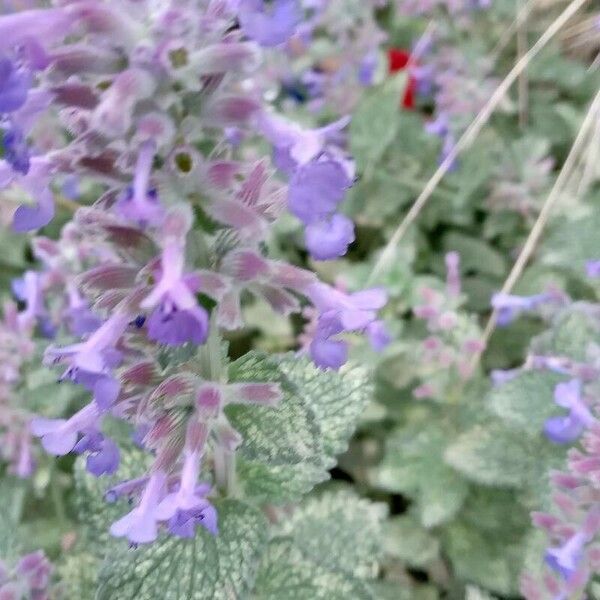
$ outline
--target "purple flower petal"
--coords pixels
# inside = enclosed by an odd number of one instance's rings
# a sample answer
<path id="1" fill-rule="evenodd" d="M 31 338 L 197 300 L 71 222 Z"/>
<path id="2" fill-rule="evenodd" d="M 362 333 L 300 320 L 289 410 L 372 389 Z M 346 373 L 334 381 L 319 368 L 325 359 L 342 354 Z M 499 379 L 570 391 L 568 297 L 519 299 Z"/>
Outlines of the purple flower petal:
<path id="1" fill-rule="evenodd" d="M 104 439 L 101 444 L 101 449 L 97 452 L 90 454 L 86 461 L 86 469 L 92 474 L 97 477 L 104 475 L 111 475 L 115 473 L 119 467 L 120 457 L 119 449 L 113 441 L 109 439 Z"/>
<path id="2" fill-rule="evenodd" d="M 15 111 L 22 107 L 27 98 L 27 94 L 31 84 L 31 75 L 27 70 L 17 68 L 13 61 L 5 57 L 0 57 L 0 113 L 7 113 Z"/>
<path id="3" fill-rule="evenodd" d="M 20 205 L 15 212 L 13 219 L 13 231 L 21 233 L 38 229 L 46 225 L 53 219 L 55 211 L 53 198 L 49 189 L 45 189 L 37 198 L 37 206 Z"/>
<path id="4" fill-rule="evenodd" d="M 351 182 L 343 168 L 336 162 L 329 160 L 325 161 L 313 161 L 297 169 L 290 182 L 288 196 L 288 205 L 291 212 L 306 224 L 314 223 L 333 213 L 342 201 Z"/>
<path id="5" fill-rule="evenodd" d="M 307 226 L 305 232 L 305 236 L 306 246 L 314 260 L 331 260 L 342 256 L 346 254 L 348 247 L 355 239 L 353 222 L 345 216 L 340 214 L 335 214 L 330 218 L 316 223 L 312 223 Z"/>
<path id="6" fill-rule="evenodd" d="M 178 310 L 174 307 L 166 307 L 162 305 L 151 313 L 147 322 L 149 339 L 172 346 L 178 346 L 190 342 L 199 345 L 204 344 L 208 336 L 209 322 L 208 312 L 200 306 L 190 310 Z"/>
<path id="7" fill-rule="evenodd" d="M 120 383 L 114 378 L 107 376 L 103 376 L 98 379 L 93 388 L 94 399 L 101 410 L 108 410 L 114 403 L 118 397 L 120 392 Z"/>
<path id="8" fill-rule="evenodd" d="M 338 370 L 347 361 L 348 355 L 348 346 L 346 342 L 326 339 L 314 339 L 310 345 L 310 354 L 312 359 L 316 365 L 322 368 L 328 368 Z"/>
<path id="9" fill-rule="evenodd" d="M 567 444 L 573 442 L 580 436 L 584 429 L 584 424 L 579 420 L 570 415 L 568 416 L 558 416 L 547 419 L 544 426 L 544 432 L 547 438 L 554 443 L 559 444 Z"/>
<path id="10" fill-rule="evenodd" d="M 256 41 L 262 46 L 269 47 L 280 45 L 289 39 L 294 33 L 301 17 L 297 0 L 274 0 L 270 6 L 262 0 L 241 0 L 238 9 L 238 16 L 241 28 L 248 37 Z"/>

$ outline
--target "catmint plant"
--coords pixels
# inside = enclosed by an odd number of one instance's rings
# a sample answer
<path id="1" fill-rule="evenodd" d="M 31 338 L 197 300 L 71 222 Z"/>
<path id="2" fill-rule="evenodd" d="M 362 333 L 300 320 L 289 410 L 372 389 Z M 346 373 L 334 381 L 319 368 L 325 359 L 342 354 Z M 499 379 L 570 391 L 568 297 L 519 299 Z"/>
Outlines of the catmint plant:
<path id="1" fill-rule="evenodd" d="M 304 17 L 304 6 L 294 0 L 258 1 L 90 2 L 84 0 L 17 12 L 0 18 L 0 28 L 4 33 L 0 107 L 4 115 L 3 184 L 20 203 L 13 214 L 14 231 L 35 231 L 52 222 L 64 185 L 75 177 L 92 187 L 92 205 L 64 204 L 74 211 L 57 241 L 35 236 L 32 243 L 41 268 L 14 284 L 17 296 L 26 300 L 26 310 L 8 319 L 37 327 L 52 339 L 44 351 L 44 364 L 57 369 L 59 381 L 75 384 L 87 392 L 88 402 L 63 418 L 35 417 L 23 435 L 35 435 L 50 455 L 82 454 L 89 472 L 98 477 L 118 472 L 122 448 L 105 429 L 112 418 L 129 424 L 137 444 L 152 456 L 150 469 L 109 489 L 107 499 L 135 498 L 133 509 L 113 522 L 109 532 L 136 545 L 155 541 L 163 525 L 174 536 L 193 537 L 197 525 L 217 536 L 220 519 L 210 497 L 235 477 L 234 455 L 243 440 L 224 410 L 231 405 L 275 407 L 283 396 L 279 383 L 258 380 L 240 383 L 228 381 L 223 351 L 223 334 L 244 326 L 243 300 L 250 295 L 284 316 L 300 312 L 307 302 L 314 306 L 319 317 L 307 351 L 319 367 L 338 369 L 346 362 L 345 332 L 378 332 L 375 348 L 386 338 L 376 312 L 386 304 L 386 294 L 380 288 L 345 294 L 318 280 L 314 273 L 265 254 L 264 246 L 274 221 L 287 210 L 304 225 L 306 248 L 316 261 L 343 256 L 354 239 L 354 225 L 339 209 L 354 178 L 354 167 L 343 140 L 349 116 L 320 128 L 305 128 L 281 115 L 265 101 L 266 91 L 252 82 L 270 48 L 286 45 L 297 32 Z M 273 159 L 257 149 L 260 140 L 271 148 Z"/>

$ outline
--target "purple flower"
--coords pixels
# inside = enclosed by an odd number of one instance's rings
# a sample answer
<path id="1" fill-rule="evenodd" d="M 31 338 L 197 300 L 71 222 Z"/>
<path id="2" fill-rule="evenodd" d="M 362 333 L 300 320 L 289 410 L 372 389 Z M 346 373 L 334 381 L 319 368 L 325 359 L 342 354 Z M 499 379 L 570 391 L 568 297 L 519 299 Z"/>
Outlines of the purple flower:
<path id="1" fill-rule="evenodd" d="M 23 205 L 19 206 L 15 212 L 13 219 L 13 231 L 21 233 L 38 229 L 48 224 L 54 216 L 55 210 L 53 197 L 51 191 L 47 188 L 40 191 L 36 197 L 37 203 L 35 206 Z"/>
<path id="2" fill-rule="evenodd" d="M 571 442 L 578 438 L 585 428 L 596 422 L 589 409 L 582 397 L 581 383 L 577 378 L 570 381 L 556 384 L 554 395 L 556 404 L 562 407 L 570 409 L 568 416 L 558 416 L 547 419 L 544 428 L 545 435 L 553 442 L 559 444 L 563 444 Z"/>
<path id="3" fill-rule="evenodd" d="M 329 369 L 338 370 L 348 361 L 348 344 L 344 341 L 339 341 L 316 337 L 310 345 L 310 355 L 315 365 L 323 369 Z"/>
<path id="4" fill-rule="evenodd" d="M 600 260 L 591 260 L 586 262 L 586 273 L 588 277 L 593 278 L 600 278 Z"/>
<path id="5" fill-rule="evenodd" d="M 18 574 L 26 580 L 31 591 L 38 591 L 45 590 L 48 586 L 50 582 L 50 577 L 52 570 L 52 566 L 43 552 L 44 551 L 38 550 L 22 557 L 16 565 L 16 570 Z M 38 598 L 35 593 L 30 597 Z"/>
<path id="6" fill-rule="evenodd" d="M 79 337 L 92 333 L 100 327 L 102 323 L 101 319 L 92 313 L 87 303 L 79 293 L 75 286 L 69 286 L 67 291 L 69 300 L 69 306 L 66 312 L 66 316 L 69 321 L 69 328 L 72 334 Z"/>
<path id="7" fill-rule="evenodd" d="M 527 297 L 518 296 L 501 293 L 495 293 L 492 298 L 492 307 L 498 312 L 497 321 L 499 327 L 506 326 L 518 317 L 521 313 L 535 310 L 541 305 L 554 299 L 554 296 L 550 294 L 540 294 Z"/>
<path id="8" fill-rule="evenodd" d="M 275 148 L 275 161 L 278 167 L 288 174 L 292 174 L 297 167 L 305 164 L 318 157 L 323 151 L 350 122 L 350 117 L 344 117 L 324 127 L 316 129 L 304 129 L 295 123 L 269 112 L 263 112 L 258 116 L 257 125 L 259 130 Z"/>
<path id="9" fill-rule="evenodd" d="M 3 139 L 4 151 L 4 156 L 6 160 L 12 167 L 16 171 L 24 175 L 28 174 L 30 167 L 30 154 L 28 145 L 22 131 L 17 126 L 13 126 L 5 131 Z"/>
<path id="10" fill-rule="evenodd" d="M 142 227 L 156 226 L 164 219 L 165 212 L 154 189 L 149 189 L 149 182 L 155 150 L 155 144 L 151 141 L 146 141 L 141 145 L 136 166 L 133 184 L 117 202 L 115 208 L 119 214 L 128 220 L 137 224 Z"/>
<path id="11" fill-rule="evenodd" d="M 345 255 L 349 246 L 355 239 L 353 222 L 345 216 L 340 214 L 335 214 L 321 221 L 312 223 L 306 227 L 305 234 L 306 246 L 314 260 L 330 260 Z"/>
<path id="12" fill-rule="evenodd" d="M 371 346 L 377 353 L 382 351 L 392 342 L 392 338 L 383 321 L 378 320 L 372 322 L 367 326 L 366 331 Z"/>
<path id="13" fill-rule="evenodd" d="M 5 56 L 0 58 L 0 113 L 8 113 L 16 111 L 24 105 L 31 83 L 31 74 L 26 70 L 21 68 L 17 68 L 14 62 Z"/>
<path id="14" fill-rule="evenodd" d="M 333 213 L 342 201 L 351 183 L 345 171 L 338 163 L 331 160 L 312 161 L 298 168 L 290 181 L 288 195 L 288 206 L 290 211 L 306 224 L 313 223 Z"/>
<path id="15" fill-rule="evenodd" d="M 274 0 L 270 3 L 259 0 L 240 0 L 237 13 L 241 28 L 246 35 L 263 46 L 268 47 L 280 45 L 289 39 L 294 33 L 301 18 L 300 11 L 297 0 Z"/>
<path id="16" fill-rule="evenodd" d="M 335 315 L 340 321 L 343 331 L 357 331 L 365 328 L 376 319 L 377 311 L 385 306 L 388 296 L 383 288 L 374 288 L 353 293 L 347 294 L 323 283 L 313 283 L 308 290 L 307 294 L 321 314 Z"/>
<path id="17" fill-rule="evenodd" d="M 56 347 L 49 347 L 45 354 L 45 360 L 47 364 L 66 363 L 70 366 L 64 376 L 74 379 L 79 371 L 88 374 L 106 374 L 120 362 L 121 353 L 116 349 L 116 345 L 128 327 L 131 319 L 128 314 L 117 312 L 106 321 L 85 341 L 60 348 Z M 89 383 L 85 380 L 83 384 Z"/>
<path id="18" fill-rule="evenodd" d="M 157 471 L 152 474 L 149 479 L 138 506 L 129 513 L 118 520 L 111 525 L 110 530 L 111 534 L 116 537 L 125 537 L 129 539 L 131 543 L 136 544 L 149 543 L 156 540 L 158 531 L 156 512 L 159 503 L 163 495 L 167 478 L 165 473 L 161 471 Z"/>
<path id="19" fill-rule="evenodd" d="M 361 84 L 367 87 L 373 85 L 374 76 L 377 68 L 378 60 L 378 56 L 376 51 L 372 50 L 367 53 L 360 62 L 358 74 L 358 79 Z"/>
<path id="20" fill-rule="evenodd" d="M 73 20 L 73 14 L 68 12 L 63 8 L 46 8 L 25 10 L 6 15 L 0 16 L 0 52 L 5 52 L 27 42 L 32 36 L 48 44 L 56 40 L 62 40 L 68 33 Z"/>
<path id="21" fill-rule="evenodd" d="M 544 433 L 549 440 L 556 444 L 566 444 L 572 442 L 580 436 L 584 429 L 584 424 L 570 414 L 567 416 L 559 416 L 548 418 L 545 423 L 544 428 Z"/>
<path id="22" fill-rule="evenodd" d="M 375 288 L 348 295 L 322 283 L 317 283 L 310 286 L 308 294 L 314 305 L 320 313 L 312 340 L 309 345 L 309 352 L 316 365 L 325 368 L 339 369 L 347 360 L 348 346 L 346 342 L 334 337 L 342 333 L 353 331 L 366 331 L 368 335 L 373 335 L 374 346 L 382 347 L 384 340 L 383 331 L 377 319 L 377 311 L 385 305 L 387 297 L 383 290 Z"/>
<path id="23" fill-rule="evenodd" d="M 86 460 L 87 471 L 97 477 L 105 474 L 109 475 L 113 474 L 117 471 L 119 464 L 120 456 L 118 448 L 113 441 L 104 437 L 97 429 L 91 429 L 85 431 L 82 437 L 73 448 L 73 451 L 79 454 L 86 452 L 90 453 Z"/>
<path id="24" fill-rule="evenodd" d="M 25 310 L 21 311 L 18 316 L 19 326 L 25 329 L 30 329 L 33 325 L 37 323 L 42 331 L 48 331 L 49 317 L 44 305 L 43 284 L 43 278 L 40 273 L 33 271 L 27 271 L 22 278 L 16 279 L 12 281 L 12 290 L 17 299 L 25 303 Z"/>
<path id="25" fill-rule="evenodd" d="M 15 474 L 18 477 L 24 479 L 29 478 L 34 472 L 36 464 L 32 454 L 31 440 L 28 433 L 23 433 L 20 437 L 20 442 L 18 446 L 18 454 L 11 467 L 11 473 Z"/>
<path id="26" fill-rule="evenodd" d="M 193 537 L 196 524 L 200 524 L 213 534 L 217 535 L 217 514 L 215 509 L 204 496 L 211 490 L 210 485 L 204 484 L 197 485 L 197 480 L 200 469 L 201 456 L 208 432 L 207 426 L 198 422 L 191 422 L 188 426 L 184 462 L 177 491 L 167 494 L 159 504 L 155 514 L 160 521 L 169 521 L 169 528 L 172 534 L 182 537 Z"/>
<path id="27" fill-rule="evenodd" d="M 190 342 L 197 344 L 202 344 L 206 341 L 208 334 L 208 312 L 198 304 L 194 294 L 197 290 L 197 281 L 192 277 L 186 277 L 183 272 L 184 268 L 184 250 L 182 245 L 176 242 L 171 242 L 165 248 L 162 253 L 160 278 L 153 290 L 141 303 L 141 308 L 154 309 L 147 321 L 149 338 L 159 342 L 175 346 Z"/>
<path id="28" fill-rule="evenodd" d="M 32 420 L 30 426 L 31 431 L 35 436 L 40 437 L 44 448 L 48 453 L 57 456 L 67 455 L 76 446 L 78 439 L 80 433 L 94 428 L 100 416 L 100 412 L 95 403 L 90 403 L 67 420 L 63 419 L 53 419 L 37 418 Z"/>
<path id="29" fill-rule="evenodd" d="M 547 549 L 545 556 L 545 560 L 549 567 L 559 574 L 563 579 L 568 580 L 577 570 L 582 560 L 584 547 L 588 537 L 584 533 L 580 532 L 571 537 L 566 543 L 561 546 Z"/>
<path id="30" fill-rule="evenodd" d="M 317 260 L 328 260 L 345 255 L 348 247 L 354 240 L 354 227 L 352 221 L 343 215 L 334 213 L 352 183 L 348 174 L 339 162 L 328 159 L 311 161 L 297 168 L 290 182 L 288 194 L 288 206 L 290 211 L 307 225 L 305 233 L 306 246 L 313 258 Z"/>

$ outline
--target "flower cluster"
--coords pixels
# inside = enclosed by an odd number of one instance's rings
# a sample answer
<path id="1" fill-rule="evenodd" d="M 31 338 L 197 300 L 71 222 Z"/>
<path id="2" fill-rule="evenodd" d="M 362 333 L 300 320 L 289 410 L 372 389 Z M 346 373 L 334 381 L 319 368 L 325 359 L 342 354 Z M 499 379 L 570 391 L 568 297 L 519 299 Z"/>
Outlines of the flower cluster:
<path id="1" fill-rule="evenodd" d="M 440 291 L 428 286 L 422 287 L 419 291 L 421 302 L 413 308 L 414 316 L 424 321 L 429 335 L 421 343 L 419 358 L 421 366 L 420 378 L 425 381 L 412 391 L 416 398 L 438 398 L 442 396 L 445 389 L 456 373 L 461 381 L 467 380 L 472 376 L 472 359 L 484 349 L 476 323 L 460 310 L 463 300 L 461 293 L 460 258 L 457 252 L 451 252 L 446 255 L 447 277 L 445 291 Z"/>
<path id="2" fill-rule="evenodd" d="M 552 541 L 545 554 L 545 560 L 548 570 L 541 581 L 528 573 L 523 576 L 521 584 L 522 593 L 529 600 L 552 598 L 580 597 L 592 575 L 600 569 L 600 553 L 596 540 L 600 530 L 600 498 L 598 494 L 598 468 L 600 441 L 600 429 L 595 422 L 584 435 L 582 441 L 583 450 L 573 449 L 568 452 L 568 472 L 557 472 L 552 475 L 554 513 L 532 513 L 534 525 L 544 531 Z"/>
<path id="3" fill-rule="evenodd" d="M 267 71 L 268 75 L 278 81 L 285 104 L 305 106 L 310 112 L 318 114 L 324 111 L 333 111 L 338 114 L 344 114 L 352 110 L 361 97 L 362 91 L 376 82 L 380 63 L 379 49 L 387 35 L 379 28 L 373 11 L 384 3 L 378 0 L 359 2 L 352 0 L 302 0 L 308 15 L 286 45 L 286 56 L 272 56 Z"/>
<path id="4" fill-rule="evenodd" d="M 50 598 L 52 566 L 42 551 L 37 551 L 23 556 L 13 566 L 0 560 L 0 598 L 7 600 L 46 600 Z"/>
<path id="5" fill-rule="evenodd" d="M 91 394 L 88 403 L 67 419 L 34 418 L 29 428 L 50 455 L 60 456 L 72 452 L 85 455 L 88 471 L 97 476 L 116 473 L 120 458 L 119 444 L 105 433 L 108 417 L 123 420 L 132 427 L 135 441 L 153 457 L 149 471 L 108 491 L 109 500 L 123 495 L 140 499 L 133 510 L 113 524 L 110 532 L 135 544 L 153 542 L 163 524 L 174 536 L 192 536 L 197 525 L 217 533 L 217 514 L 207 497 L 216 492 L 212 482 L 198 483 L 199 473 L 214 470 L 217 487 L 230 475 L 232 455 L 242 441 L 223 411 L 231 403 L 273 406 L 281 395 L 274 383 L 229 383 L 222 362 L 221 333 L 244 327 L 243 298 L 254 296 L 285 316 L 302 310 L 303 304 L 312 303 L 318 314 L 310 352 L 318 366 L 338 369 L 346 360 L 347 342 L 340 337 L 345 332 L 365 332 L 380 349 L 388 339 L 377 312 L 387 301 L 381 289 L 345 294 L 319 281 L 312 272 L 264 255 L 271 224 L 287 209 L 305 224 L 306 246 L 317 261 L 343 256 L 354 237 L 353 224 L 338 209 L 354 178 L 354 164 L 343 148 L 346 118 L 322 128 L 305 130 L 265 105 L 265 92 L 250 80 L 260 67 L 263 49 L 286 44 L 297 31 L 304 12 L 296 0 L 278 0 L 269 4 L 256 0 L 199 0 L 187 2 L 136 3 L 137 20 L 122 2 L 78 0 L 52 8 L 26 10 L 0 18 L 6 64 L 1 72 L 6 130 L 23 132 L 21 139 L 0 163 L 1 182 L 21 204 L 14 213 L 13 228 L 20 232 L 38 229 L 53 219 L 55 196 L 75 212 L 57 242 L 43 237 L 33 238 L 33 251 L 43 268 L 14 285 L 17 295 L 28 300 L 21 316 L 56 341 L 45 350 L 44 364 L 63 368 L 60 380 L 73 382 Z M 97 198 L 93 205 L 78 207 L 70 197 L 74 178 Z M 256 141 L 265 139 L 272 145 L 274 165 L 258 152 Z M 39 31 L 35 41 L 26 32 Z"/>
<path id="6" fill-rule="evenodd" d="M 2 366 L 0 373 L 0 424 L 1 456 L 9 465 L 9 471 L 22 478 L 32 475 L 35 465 L 34 454 L 31 444 L 31 436 L 28 423 L 32 416 L 26 406 L 26 392 L 21 388 L 23 371 L 28 364 L 32 362 L 36 354 L 36 347 L 31 337 L 35 317 L 29 307 L 19 314 L 16 305 L 8 301 L 4 307 L 4 318 L 0 325 L 0 354 Z M 34 273 L 25 279 L 32 280 Z"/>
<path id="7" fill-rule="evenodd" d="M 544 423 L 543 433 L 552 443 L 564 445 L 580 442 L 580 448 L 572 447 L 567 452 L 567 471 L 552 473 L 552 513 L 532 513 L 533 524 L 547 533 L 551 542 L 545 554 L 546 571 L 541 578 L 529 573 L 522 575 L 521 591 L 528 600 L 538 600 L 580 597 L 592 574 L 600 568 L 600 559 L 596 539 L 600 531 L 600 497 L 598 493 L 600 450 L 600 425 L 597 401 L 600 376 L 600 355 L 598 347 L 594 344 L 582 349 L 586 360 L 578 361 L 568 357 L 544 352 L 546 338 L 542 335 L 533 342 L 531 351 L 522 368 L 493 372 L 494 383 L 498 385 L 515 377 L 524 371 L 537 370 L 561 375 L 563 379 L 554 387 L 554 403 L 562 409 L 561 414 L 550 417 Z M 523 311 L 532 311 L 543 316 L 552 322 L 560 319 L 566 309 L 579 313 L 597 323 L 599 317 L 597 305 L 585 303 L 571 303 L 567 296 L 556 290 L 551 290 L 547 293 L 527 298 L 514 296 L 495 296 L 494 306 L 507 317 L 502 321 L 507 324 Z M 594 276 L 595 261 L 589 261 L 587 274 Z"/>

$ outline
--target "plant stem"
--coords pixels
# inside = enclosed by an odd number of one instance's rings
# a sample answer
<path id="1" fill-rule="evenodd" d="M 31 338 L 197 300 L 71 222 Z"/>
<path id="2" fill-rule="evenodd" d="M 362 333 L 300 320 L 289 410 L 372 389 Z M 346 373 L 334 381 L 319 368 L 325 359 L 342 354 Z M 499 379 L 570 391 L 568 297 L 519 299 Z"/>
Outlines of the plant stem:
<path id="1" fill-rule="evenodd" d="M 600 112 L 600 89 L 590 107 L 564 164 L 550 193 L 547 198 L 529 235 L 511 271 L 500 292 L 506 294 L 510 293 L 523 272 L 540 238 L 549 219 L 550 214 L 556 202 L 561 196 L 581 154 L 583 148 L 587 141 L 588 134 Z M 496 326 L 498 312 L 494 310 L 485 328 L 482 340 L 486 346 Z M 474 367 L 479 360 L 481 353 L 475 355 L 472 363 Z"/>
<path id="2" fill-rule="evenodd" d="M 56 516 L 61 526 L 65 525 L 67 521 L 66 511 L 63 496 L 58 483 L 58 473 L 54 461 L 51 466 L 49 483 L 52 502 Z"/>
<path id="3" fill-rule="evenodd" d="M 427 183 L 425 187 L 392 236 L 372 269 L 367 285 L 371 285 L 379 276 L 383 270 L 393 258 L 395 248 L 410 226 L 414 222 L 440 182 L 450 169 L 462 151 L 469 147 L 481 131 L 514 82 L 530 63 L 569 20 L 574 14 L 586 4 L 588 0 L 573 0 L 567 7 L 548 28 L 529 51 L 519 60 L 496 89 L 486 104 L 452 149 Z"/>

